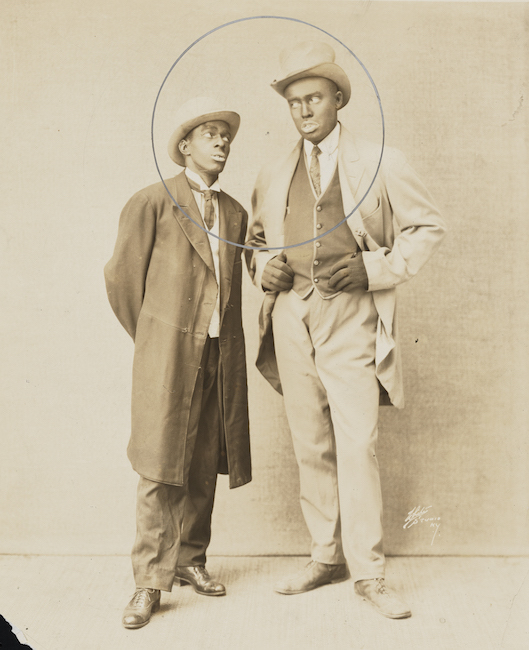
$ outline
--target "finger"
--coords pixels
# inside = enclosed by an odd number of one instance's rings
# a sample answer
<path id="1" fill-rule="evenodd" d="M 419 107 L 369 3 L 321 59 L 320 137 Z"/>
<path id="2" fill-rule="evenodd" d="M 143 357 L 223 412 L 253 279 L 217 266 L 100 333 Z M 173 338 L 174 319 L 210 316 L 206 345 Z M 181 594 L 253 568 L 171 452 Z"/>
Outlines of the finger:
<path id="1" fill-rule="evenodd" d="M 285 283 L 279 282 L 272 278 L 267 280 L 263 277 L 262 282 L 263 288 L 268 291 L 282 291 L 290 287 L 285 286 Z"/>
<path id="2" fill-rule="evenodd" d="M 339 271 L 347 268 L 347 262 L 345 261 L 340 261 L 333 266 L 330 271 L 331 277 Z"/>
<path id="3" fill-rule="evenodd" d="M 332 289 L 333 288 L 344 278 L 348 275 L 347 269 L 341 269 L 332 274 L 330 279 L 329 280 L 329 285 Z"/>
<path id="4" fill-rule="evenodd" d="M 290 266 L 284 262 L 280 261 L 278 258 L 274 258 L 269 261 L 267 265 L 270 269 L 270 272 L 273 272 L 272 269 L 276 269 L 284 272 L 289 275 L 293 275 L 293 272 Z"/>
<path id="5" fill-rule="evenodd" d="M 286 282 L 279 280 L 274 279 L 270 284 L 271 286 L 271 290 L 276 291 L 283 291 L 290 290 L 292 286 L 292 282 Z"/>
<path id="6" fill-rule="evenodd" d="M 293 283 L 293 277 L 289 274 L 275 268 L 274 267 L 270 268 L 266 267 L 264 274 L 263 272 L 262 283 L 264 285 L 271 285 L 276 288 L 278 284 L 282 284 L 284 288 L 290 288 Z"/>
<path id="7" fill-rule="evenodd" d="M 342 291 L 348 289 L 346 288 L 351 288 L 353 283 L 349 277 L 345 277 L 339 282 L 338 282 L 334 288 L 337 291 Z"/>
<path id="8" fill-rule="evenodd" d="M 281 263 L 281 266 L 277 267 L 276 268 L 290 277 L 293 277 L 294 273 L 292 269 L 289 265 L 285 263 Z"/>
<path id="9" fill-rule="evenodd" d="M 292 278 L 288 275 L 286 275 L 283 273 L 280 275 L 276 275 L 272 276 L 271 281 L 277 284 L 281 283 L 287 286 L 292 286 L 293 282 Z"/>

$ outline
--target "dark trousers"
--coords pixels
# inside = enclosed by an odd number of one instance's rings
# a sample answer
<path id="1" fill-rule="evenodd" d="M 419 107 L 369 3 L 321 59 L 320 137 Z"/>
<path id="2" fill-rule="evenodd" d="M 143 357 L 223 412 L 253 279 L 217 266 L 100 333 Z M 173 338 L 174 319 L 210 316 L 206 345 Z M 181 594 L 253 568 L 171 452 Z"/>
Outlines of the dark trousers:
<path id="1" fill-rule="evenodd" d="M 190 456 L 189 471 L 185 487 L 154 482 L 140 476 L 137 494 L 137 506 L 136 510 L 137 532 L 132 554 L 132 562 L 136 586 L 171 591 L 176 566 L 193 566 L 206 564 L 206 552 L 211 536 L 211 518 L 219 464 L 225 456 L 225 445 L 220 410 L 219 387 L 219 355 L 218 338 L 212 339 L 208 337 L 206 342 L 191 406 L 191 422 L 195 422 L 188 435 L 188 448 Z"/>

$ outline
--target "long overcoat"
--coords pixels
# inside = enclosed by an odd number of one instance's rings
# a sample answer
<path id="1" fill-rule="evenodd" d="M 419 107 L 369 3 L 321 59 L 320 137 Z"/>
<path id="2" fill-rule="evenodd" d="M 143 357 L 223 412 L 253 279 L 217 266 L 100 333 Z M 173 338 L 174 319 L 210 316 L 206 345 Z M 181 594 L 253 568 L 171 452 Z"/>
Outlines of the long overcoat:
<path id="1" fill-rule="evenodd" d="M 134 341 L 132 404 L 132 426 L 128 455 L 134 469 L 146 479 L 181 486 L 186 481 L 197 425 L 190 421 L 190 406 L 211 319 L 215 306 L 218 288 L 208 234 L 197 225 L 203 222 L 185 175 L 181 174 L 164 182 L 180 208 L 174 203 L 161 181 L 133 195 L 122 211 L 114 253 L 105 267 L 105 279 L 109 301 L 118 319 Z M 230 487 L 238 487 L 251 480 L 245 348 L 241 314 L 242 249 L 226 242 L 244 243 L 248 216 L 243 207 L 227 194 L 219 192 L 220 237 L 225 241 L 220 241 L 220 331 L 219 342 L 221 361 L 220 385 Z"/>
<path id="2" fill-rule="evenodd" d="M 338 148 L 338 167 L 343 207 L 349 227 L 362 253 L 368 277 L 369 288 L 378 314 L 375 361 L 377 375 L 381 389 L 381 403 L 390 403 L 399 408 L 403 406 L 404 401 L 396 309 L 396 286 L 414 276 L 438 247 L 445 235 L 445 225 L 429 193 L 401 152 L 395 149 L 385 148 L 381 160 L 381 149 L 379 145 L 355 139 L 342 125 Z M 290 184 L 300 156 L 303 141 L 301 139 L 288 155 L 265 167 L 258 178 L 253 195 L 253 212 L 247 243 L 259 249 L 246 254 L 249 271 L 256 285 L 260 288 L 263 270 L 268 261 L 279 253 L 284 244 L 284 221 Z M 266 292 L 260 314 L 260 339 L 257 365 L 263 375 L 275 389 L 282 392 L 275 354 L 271 321 L 271 316 L 277 294 L 273 292 Z M 278 250 L 267 250 L 271 246 Z"/>

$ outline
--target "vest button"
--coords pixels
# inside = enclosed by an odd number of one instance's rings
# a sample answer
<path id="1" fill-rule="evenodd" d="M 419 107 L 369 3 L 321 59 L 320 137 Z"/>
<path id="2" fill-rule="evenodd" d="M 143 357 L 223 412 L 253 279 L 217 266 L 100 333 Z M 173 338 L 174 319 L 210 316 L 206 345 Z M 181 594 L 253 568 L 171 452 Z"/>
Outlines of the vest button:
<path id="1" fill-rule="evenodd" d="M 320 205 L 318 205 L 316 209 L 319 213 L 322 209 L 322 206 Z"/>
<path id="2" fill-rule="evenodd" d="M 316 277 L 314 280 L 314 283 L 318 283 L 319 281 L 318 277 L 317 279 Z"/>
<path id="3" fill-rule="evenodd" d="M 317 248 L 321 247 L 321 242 L 317 241 L 315 244 Z"/>
<path id="4" fill-rule="evenodd" d="M 319 261 L 318 259 L 315 259 L 313 263 L 314 263 L 315 266 L 318 266 L 320 262 Z"/>
<path id="5" fill-rule="evenodd" d="M 323 228 L 322 227 L 322 225 L 323 224 L 320 223 L 316 224 L 316 228 L 319 229 Z"/>

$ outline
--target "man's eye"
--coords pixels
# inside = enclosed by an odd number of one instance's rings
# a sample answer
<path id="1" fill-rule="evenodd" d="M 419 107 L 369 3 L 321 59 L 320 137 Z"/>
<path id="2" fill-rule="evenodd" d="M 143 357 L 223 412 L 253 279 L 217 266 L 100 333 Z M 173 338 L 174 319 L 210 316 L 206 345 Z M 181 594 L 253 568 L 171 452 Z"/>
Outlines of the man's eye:
<path id="1" fill-rule="evenodd" d="M 225 142 L 230 143 L 231 139 L 230 136 L 225 135 L 227 136 L 223 136 L 223 138 L 222 138 Z"/>
<path id="2" fill-rule="evenodd" d="M 213 136 L 211 132 L 205 132 L 204 135 L 204 137 L 210 138 L 210 140 Z"/>
<path id="3" fill-rule="evenodd" d="M 298 108 L 300 106 L 300 102 L 298 101 L 293 101 L 290 103 L 290 107 L 293 108 Z"/>
<path id="4" fill-rule="evenodd" d="M 315 96 L 311 97 L 311 103 L 316 103 L 314 104 L 320 103 L 321 99 L 319 96 Z"/>

